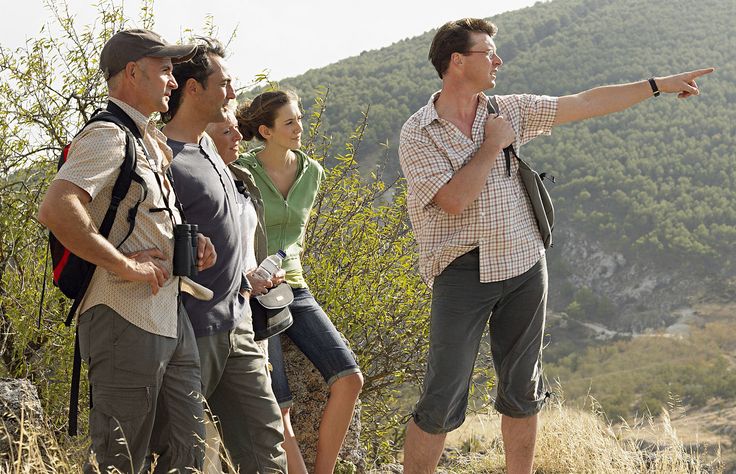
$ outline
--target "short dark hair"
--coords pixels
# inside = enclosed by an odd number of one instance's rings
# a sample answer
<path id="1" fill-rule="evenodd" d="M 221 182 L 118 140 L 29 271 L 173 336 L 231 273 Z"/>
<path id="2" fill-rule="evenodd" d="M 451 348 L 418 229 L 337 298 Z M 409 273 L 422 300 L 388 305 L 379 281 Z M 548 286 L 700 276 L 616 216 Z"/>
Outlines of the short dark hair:
<path id="1" fill-rule="evenodd" d="M 440 78 L 442 78 L 448 67 L 452 54 L 456 52 L 463 53 L 467 51 L 470 47 L 470 37 L 471 33 L 485 33 L 492 37 L 497 33 L 497 27 L 491 22 L 485 19 L 469 18 L 462 19 L 448 22 L 439 28 L 432 41 L 429 52 L 428 58 L 434 66 Z"/>
<path id="2" fill-rule="evenodd" d="M 299 103 L 299 99 L 295 92 L 280 90 L 278 91 L 270 91 L 259 94 L 253 100 L 244 102 L 237 110 L 236 115 L 239 131 L 243 136 L 244 140 L 249 141 L 256 137 L 263 142 L 264 138 L 258 130 L 261 125 L 265 125 L 270 128 L 274 126 L 275 121 L 278 109 L 291 102 Z"/>
<path id="3" fill-rule="evenodd" d="M 226 54 L 225 48 L 217 39 L 204 37 L 197 37 L 195 40 L 196 47 L 194 55 L 187 61 L 175 64 L 173 67 L 173 75 L 179 87 L 171 91 L 171 95 L 169 101 L 169 107 L 167 112 L 162 113 L 162 119 L 165 123 L 170 121 L 176 114 L 181 103 L 184 86 L 189 79 L 194 79 L 206 89 L 207 83 L 207 79 L 214 70 L 212 63 L 211 56 L 214 55 L 224 58 Z"/>

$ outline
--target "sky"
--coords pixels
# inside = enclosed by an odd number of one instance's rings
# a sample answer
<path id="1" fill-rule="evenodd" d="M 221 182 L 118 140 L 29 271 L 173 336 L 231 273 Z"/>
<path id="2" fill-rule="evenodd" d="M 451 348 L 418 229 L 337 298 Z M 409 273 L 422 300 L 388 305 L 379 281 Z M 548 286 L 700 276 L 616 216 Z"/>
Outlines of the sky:
<path id="1" fill-rule="evenodd" d="M 276 0 L 256 2 L 248 0 L 154 0 L 155 30 L 174 43 L 186 29 L 201 34 L 207 15 L 211 15 L 218 30 L 218 38 L 226 42 L 235 30 L 236 36 L 228 47 L 230 68 L 239 86 L 247 86 L 258 73 L 267 72 L 272 81 L 301 74 L 312 68 L 319 68 L 365 51 L 382 48 L 402 39 L 417 36 L 450 20 L 465 17 L 491 17 L 500 13 L 533 5 L 538 0 L 361 0 Z M 27 39 L 35 37 L 50 18 L 49 10 L 44 7 L 44 0 L 23 0 L 21 8 L 5 8 L 0 25 L 0 46 L 13 49 L 22 46 Z M 78 26 L 92 24 L 97 17 L 97 8 L 92 0 L 67 0 L 70 13 L 76 17 Z M 132 26 L 139 26 L 141 0 L 114 0 L 116 5 L 123 4 L 126 17 L 133 20 Z"/>

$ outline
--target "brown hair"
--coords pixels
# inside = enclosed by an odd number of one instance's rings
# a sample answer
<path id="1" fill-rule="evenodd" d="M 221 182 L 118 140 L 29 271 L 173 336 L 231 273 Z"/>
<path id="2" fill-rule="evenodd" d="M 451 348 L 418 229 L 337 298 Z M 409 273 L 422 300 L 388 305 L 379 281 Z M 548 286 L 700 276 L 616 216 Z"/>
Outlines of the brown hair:
<path id="1" fill-rule="evenodd" d="M 470 18 L 466 18 L 446 23 L 438 30 L 434 37 L 429 51 L 428 58 L 434 66 L 437 71 L 440 78 L 442 78 L 448 67 L 452 54 L 456 52 L 463 53 L 467 51 L 470 47 L 470 34 L 475 32 L 487 34 L 492 37 L 497 33 L 497 27 L 489 21 L 484 19 Z"/>
<path id="2" fill-rule="evenodd" d="M 268 91 L 260 94 L 250 101 L 246 101 L 238 107 L 236 114 L 239 130 L 246 141 L 250 141 L 255 137 L 262 141 L 265 140 L 258 130 L 261 125 L 265 125 L 270 128 L 274 126 L 275 121 L 278 109 L 291 102 L 298 102 L 299 98 L 293 91 Z"/>

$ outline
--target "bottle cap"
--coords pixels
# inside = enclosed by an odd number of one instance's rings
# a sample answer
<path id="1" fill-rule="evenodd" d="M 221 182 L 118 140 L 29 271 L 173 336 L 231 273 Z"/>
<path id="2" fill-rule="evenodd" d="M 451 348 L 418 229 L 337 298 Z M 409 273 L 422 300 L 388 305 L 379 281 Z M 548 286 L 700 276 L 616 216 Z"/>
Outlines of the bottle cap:
<path id="1" fill-rule="evenodd" d="M 282 259 L 286 257 L 286 253 L 281 249 L 279 249 L 277 253 Z"/>

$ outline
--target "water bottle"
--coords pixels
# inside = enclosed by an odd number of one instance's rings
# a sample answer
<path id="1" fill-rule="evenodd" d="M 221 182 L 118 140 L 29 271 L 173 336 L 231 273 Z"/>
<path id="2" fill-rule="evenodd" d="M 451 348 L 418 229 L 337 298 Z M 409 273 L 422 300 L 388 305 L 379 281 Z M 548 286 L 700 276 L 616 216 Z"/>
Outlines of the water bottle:
<path id="1" fill-rule="evenodd" d="M 277 253 L 269 256 L 265 259 L 263 261 L 255 271 L 255 275 L 264 280 L 269 280 L 281 267 L 282 262 L 286 255 L 283 250 L 278 250 Z"/>

